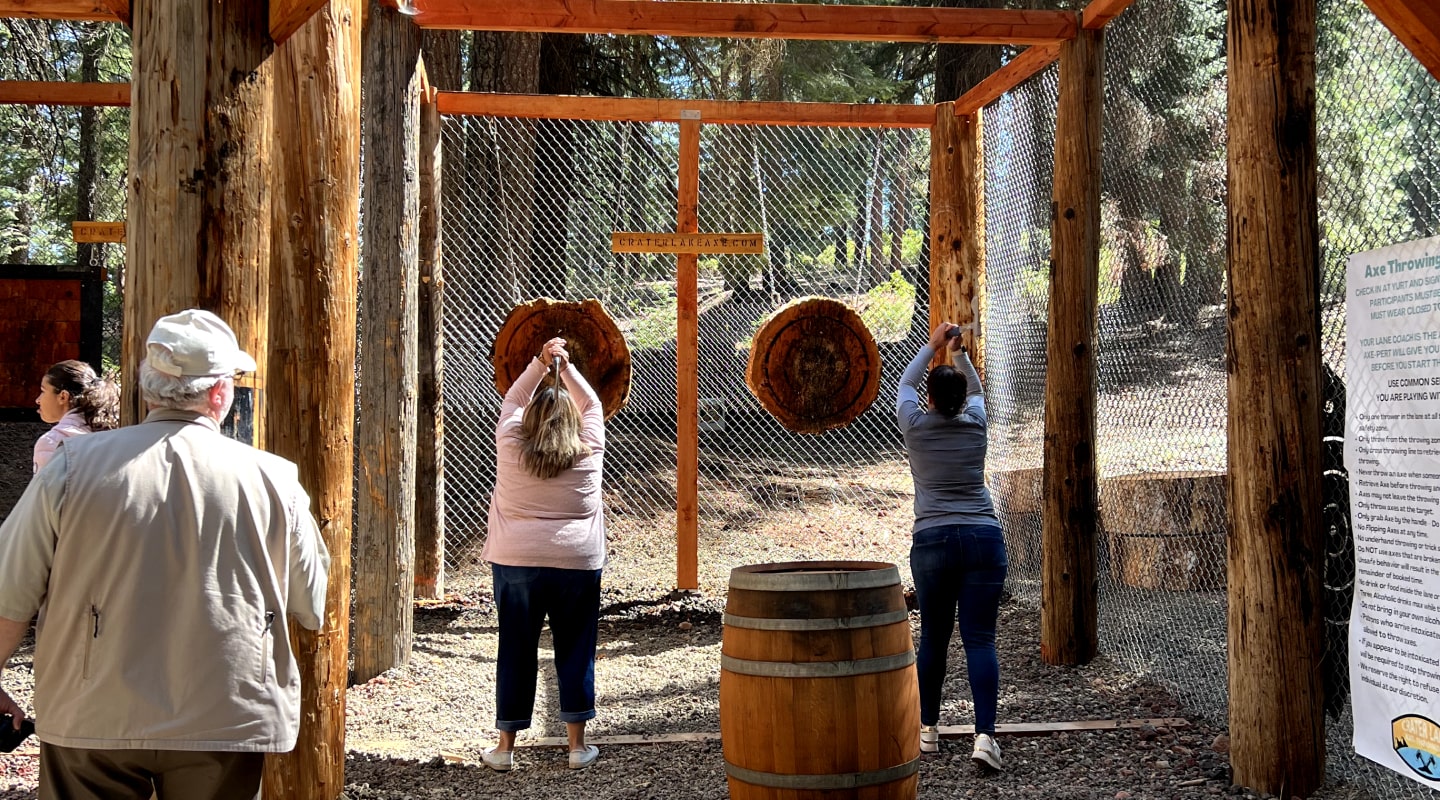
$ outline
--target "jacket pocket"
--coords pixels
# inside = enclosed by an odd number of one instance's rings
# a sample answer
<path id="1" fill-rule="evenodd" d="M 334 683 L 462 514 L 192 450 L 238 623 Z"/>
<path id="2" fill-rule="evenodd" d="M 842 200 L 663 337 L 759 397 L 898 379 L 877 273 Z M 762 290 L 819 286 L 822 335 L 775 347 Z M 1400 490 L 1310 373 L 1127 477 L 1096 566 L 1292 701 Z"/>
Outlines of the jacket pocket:
<path id="1" fill-rule="evenodd" d="M 260 661 L 257 680 L 262 685 L 266 684 L 270 675 L 270 667 L 272 659 L 273 627 L 275 612 L 267 611 L 264 616 L 264 620 L 260 638 Z"/>
<path id="2" fill-rule="evenodd" d="M 82 679 L 89 679 L 91 675 L 92 652 L 94 644 L 100 633 L 101 615 L 96 605 L 92 604 L 89 611 L 88 629 L 82 656 Z"/>

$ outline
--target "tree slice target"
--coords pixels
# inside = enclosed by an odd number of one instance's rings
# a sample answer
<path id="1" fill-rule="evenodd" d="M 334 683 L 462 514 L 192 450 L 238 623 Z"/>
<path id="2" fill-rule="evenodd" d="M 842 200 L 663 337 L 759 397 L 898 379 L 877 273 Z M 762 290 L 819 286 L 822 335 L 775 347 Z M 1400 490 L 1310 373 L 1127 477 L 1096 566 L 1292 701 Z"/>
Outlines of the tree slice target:
<path id="1" fill-rule="evenodd" d="M 797 300 L 776 311 L 755 333 L 746 370 L 746 384 L 765 409 L 787 428 L 799 432 L 816 433 L 846 425 L 868 409 L 877 396 L 881 369 L 877 345 L 862 319 L 845 304 L 826 298 L 813 297 Z"/>
<path id="2" fill-rule="evenodd" d="M 565 339 L 571 360 L 594 389 L 601 401 L 607 420 L 622 408 L 628 399 L 631 380 L 631 359 L 628 347 L 617 325 L 598 301 L 568 302 L 542 298 L 515 307 L 507 316 L 492 345 L 491 358 L 494 368 L 496 389 L 503 395 L 540 352 L 544 343 L 557 336 Z"/>

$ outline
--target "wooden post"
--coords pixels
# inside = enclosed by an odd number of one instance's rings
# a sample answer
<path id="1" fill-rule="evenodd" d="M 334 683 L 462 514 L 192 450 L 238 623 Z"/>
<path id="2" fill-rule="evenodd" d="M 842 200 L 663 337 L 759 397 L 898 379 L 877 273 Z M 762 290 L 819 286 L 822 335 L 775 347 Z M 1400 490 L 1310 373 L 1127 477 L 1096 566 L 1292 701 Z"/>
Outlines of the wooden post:
<path id="1" fill-rule="evenodd" d="M 441 229 L 442 211 L 442 119 L 435 102 L 425 102 L 420 109 L 420 186 L 418 330 L 417 378 L 419 401 L 416 441 L 415 597 L 437 599 L 444 596 L 445 516 L 443 377 L 443 286 Z"/>
<path id="2" fill-rule="evenodd" d="M 1318 232 L 1316 195 L 1315 0 L 1229 0 L 1227 29 L 1229 210 L 1227 276 L 1229 284 L 1228 401 L 1229 506 L 1232 524 L 1228 550 L 1229 712 L 1233 782 L 1262 792 L 1307 796 L 1324 782 L 1325 742 L 1320 669 L 1323 631 L 1321 583 L 1324 556 L 1321 523 L 1321 404 Z"/>
<path id="3" fill-rule="evenodd" d="M 931 212 L 930 331 L 943 320 L 970 327 L 961 337 L 977 368 L 983 374 L 981 314 L 985 261 L 985 221 L 983 136 L 980 110 L 962 118 L 955 115 L 953 102 L 937 103 L 935 121 L 931 136 Z M 948 363 L 948 356 L 938 355 L 939 363 Z"/>
<path id="4" fill-rule="evenodd" d="M 353 649 L 353 681 L 361 684 L 391 668 L 408 663 L 413 633 L 413 582 L 415 490 L 419 187 L 418 183 L 420 82 L 419 71 L 420 30 L 411 18 L 377 0 L 371 0 L 363 35 L 363 80 L 366 90 L 361 122 L 366 164 L 364 175 L 365 242 L 361 292 L 360 418 L 356 437 L 359 462 L 357 496 L 355 603 Z"/>
<path id="5" fill-rule="evenodd" d="M 157 317 L 189 307 L 201 307 L 218 313 L 234 330 L 244 350 L 261 357 L 266 348 L 271 223 L 268 167 L 272 98 L 268 13 L 264 3 L 194 3 L 187 0 L 156 0 L 139 5 L 133 19 L 133 64 L 124 319 L 122 424 L 141 420 L 137 377 L 146 337 Z M 260 376 L 249 376 L 236 382 L 241 389 L 257 390 Z M 260 435 L 262 403 L 256 403 L 256 437 Z"/>
<path id="6" fill-rule="evenodd" d="M 677 255 L 677 524 L 677 589 L 698 589 L 698 254 L 690 253 Z M 677 233 L 698 233 L 700 115 L 697 111 L 682 111 L 680 126 Z"/>
<path id="7" fill-rule="evenodd" d="M 1074 665 L 1088 662 L 1097 652 L 1096 534 L 1098 513 L 1097 469 L 1094 446 L 1096 431 L 1096 369 L 1094 353 L 1098 296 L 1103 43 L 1100 30 L 1083 30 L 1061 50 L 1056 135 L 1045 416 L 1041 652 L 1046 663 Z"/>
<path id="8" fill-rule="evenodd" d="M 267 448 L 297 463 L 331 558 L 324 622 L 320 633 L 290 625 L 300 670 L 301 720 L 298 743 L 292 752 L 267 755 L 263 796 L 277 798 L 336 800 L 344 789 L 345 709 L 350 614 L 356 297 L 358 265 L 360 38 L 362 0 L 332 0 L 276 51 L 275 93 L 276 131 L 287 142 L 305 142 L 305 147 L 275 147 L 270 350 L 266 369 L 269 374 Z"/>

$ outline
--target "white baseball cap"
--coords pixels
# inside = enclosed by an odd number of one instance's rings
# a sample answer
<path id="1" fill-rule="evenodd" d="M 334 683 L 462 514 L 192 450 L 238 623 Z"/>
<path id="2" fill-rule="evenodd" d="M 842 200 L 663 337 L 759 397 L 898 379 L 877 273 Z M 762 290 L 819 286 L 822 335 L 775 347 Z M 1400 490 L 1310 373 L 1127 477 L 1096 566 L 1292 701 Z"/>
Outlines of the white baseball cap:
<path id="1" fill-rule="evenodd" d="M 175 377 L 221 376 L 239 372 L 254 372 L 257 367 L 255 360 L 240 348 L 234 331 L 222 320 L 211 312 L 198 309 L 189 309 L 159 318 L 146 339 L 147 362 L 154 370 Z"/>

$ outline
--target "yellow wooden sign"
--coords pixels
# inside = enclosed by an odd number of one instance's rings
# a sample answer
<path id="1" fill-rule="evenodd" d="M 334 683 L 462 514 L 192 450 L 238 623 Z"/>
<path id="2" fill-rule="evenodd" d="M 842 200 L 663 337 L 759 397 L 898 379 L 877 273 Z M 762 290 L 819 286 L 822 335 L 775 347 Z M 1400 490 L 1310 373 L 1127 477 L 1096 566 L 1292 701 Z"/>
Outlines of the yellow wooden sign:
<path id="1" fill-rule="evenodd" d="M 611 251 L 617 253 L 661 253 L 684 254 L 714 253 L 723 254 L 764 254 L 764 233 L 660 233 L 638 232 L 612 232 Z"/>
<path id="2" fill-rule="evenodd" d="M 123 243 L 125 239 L 125 222 L 109 222 L 77 221 L 72 223 L 72 233 L 74 241 L 78 243 L 95 243 L 99 242 L 116 243 Z"/>

